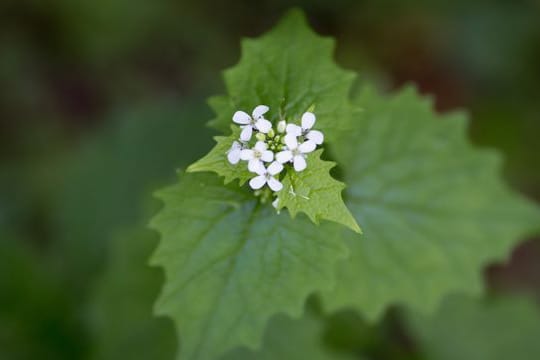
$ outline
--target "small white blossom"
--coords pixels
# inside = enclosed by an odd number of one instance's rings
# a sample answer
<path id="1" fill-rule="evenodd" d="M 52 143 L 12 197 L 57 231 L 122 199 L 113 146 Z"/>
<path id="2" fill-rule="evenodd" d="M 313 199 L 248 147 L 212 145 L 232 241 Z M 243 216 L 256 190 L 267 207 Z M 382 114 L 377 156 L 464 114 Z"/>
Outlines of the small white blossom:
<path id="1" fill-rule="evenodd" d="M 250 180 L 249 184 L 252 189 L 257 190 L 261 188 L 267 183 L 270 189 L 276 192 L 280 191 L 283 187 L 282 183 L 274 176 L 278 175 L 283 169 L 283 165 L 278 162 L 274 161 L 266 168 L 263 166 L 259 167 L 256 172 L 258 175 Z"/>
<path id="2" fill-rule="evenodd" d="M 252 138 L 253 129 L 255 129 L 262 133 L 268 133 L 272 127 L 271 121 L 266 120 L 263 116 L 269 109 L 269 107 L 264 105 L 258 105 L 253 111 L 251 116 L 243 111 L 236 111 L 232 118 L 234 122 L 241 125 L 242 131 L 240 136 L 240 140 L 244 141 L 248 141 Z"/>
<path id="3" fill-rule="evenodd" d="M 315 142 L 309 140 L 299 144 L 296 136 L 292 134 L 287 134 L 285 137 L 285 142 L 287 149 L 276 154 L 276 160 L 281 163 L 285 163 L 291 161 L 293 162 L 294 168 L 297 172 L 301 172 L 306 168 L 307 164 L 305 158 L 306 154 L 313 152 L 315 150 L 316 146 Z"/>
<path id="4" fill-rule="evenodd" d="M 243 148 L 242 144 L 238 141 L 234 141 L 230 149 L 227 154 L 228 161 L 232 164 L 235 165 L 240 161 L 240 155 Z"/>
<path id="5" fill-rule="evenodd" d="M 293 124 L 288 124 L 286 130 L 288 134 L 292 134 L 298 137 L 303 136 L 317 145 L 321 145 L 324 141 L 324 137 L 323 133 L 317 130 L 311 130 L 315 123 L 316 119 L 315 115 L 310 112 L 305 112 L 302 117 L 301 122 L 301 126 Z"/>
<path id="6" fill-rule="evenodd" d="M 257 172 L 260 167 L 264 168 L 263 162 L 270 162 L 274 160 L 274 153 L 268 149 L 268 145 L 262 141 L 258 141 L 255 145 L 253 149 L 245 149 L 241 150 L 240 154 L 240 158 L 243 160 L 248 161 L 248 167 L 249 171 L 253 172 Z"/>

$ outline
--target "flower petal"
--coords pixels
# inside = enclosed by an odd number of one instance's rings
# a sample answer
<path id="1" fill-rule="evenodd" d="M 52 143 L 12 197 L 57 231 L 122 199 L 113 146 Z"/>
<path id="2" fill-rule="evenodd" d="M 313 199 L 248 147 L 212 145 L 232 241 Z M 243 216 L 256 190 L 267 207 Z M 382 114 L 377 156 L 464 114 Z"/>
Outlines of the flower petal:
<path id="1" fill-rule="evenodd" d="M 232 145 L 231 146 L 231 150 L 236 149 L 241 149 L 242 147 L 241 143 L 237 141 L 234 141 Z"/>
<path id="2" fill-rule="evenodd" d="M 228 160 L 231 164 L 236 165 L 240 160 L 240 158 L 241 150 L 237 149 L 233 149 L 229 151 L 227 155 Z"/>
<path id="3" fill-rule="evenodd" d="M 249 182 L 249 184 L 251 188 L 256 190 L 261 188 L 265 185 L 266 181 L 266 177 L 262 175 L 259 175 L 259 176 L 252 178 Z"/>
<path id="4" fill-rule="evenodd" d="M 254 159 L 254 151 L 250 149 L 243 149 L 245 150 L 241 150 L 240 155 L 240 159 L 248 161 L 246 160 L 249 160 Z"/>
<path id="5" fill-rule="evenodd" d="M 292 158 L 293 156 L 291 151 L 287 150 L 283 151 L 282 151 L 276 154 L 276 159 L 278 162 L 283 164 L 284 163 L 289 162 Z"/>
<path id="6" fill-rule="evenodd" d="M 315 142 L 308 140 L 299 145 L 298 150 L 299 148 L 300 152 L 305 153 L 303 154 L 309 153 L 315 150 L 316 146 Z"/>
<path id="7" fill-rule="evenodd" d="M 271 151 L 267 150 L 262 152 L 261 160 L 265 162 L 270 162 L 274 160 L 274 153 Z"/>
<path id="8" fill-rule="evenodd" d="M 264 114 L 269 111 L 269 107 L 265 105 L 259 105 L 257 106 L 256 106 L 252 113 L 253 119 L 258 119 Z"/>
<path id="9" fill-rule="evenodd" d="M 300 126 L 293 124 L 287 124 L 286 129 L 287 134 L 290 134 L 296 136 L 300 136 L 302 132 L 302 130 Z"/>
<path id="10" fill-rule="evenodd" d="M 251 121 L 251 117 L 246 112 L 242 111 L 236 111 L 233 116 L 233 122 L 244 125 L 249 124 Z"/>
<path id="11" fill-rule="evenodd" d="M 294 169 L 298 172 L 300 172 L 304 170 L 307 166 L 307 165 L 306 161 L 304 157 L 300 155 L 298 155 L 294 157 Z"/>
<path id="12" fill-rule="evenodd" d="M 256 173 L 260 175 L 264 174 L 265 170 L 263 163 L 258 159 L 250 159 L 248 163 L 248 170 L 251 172 Z"/>
<path id="13" fill-rule="evenodd" d="M 310 112 L 305 112 L 302 117 L 301 123 L 302 125 L 302 129 L 307 130 L 312 128 L 316 120 L 316 118 L 314 114 Z"/>
<path id="14" fill-rule="evenodd" d="M 307 139 L 313 141 L 315 144 L 320 145 L 322 144 L 324 140 L 324 136 L 323 133 L 317 130 L 311 130 L 306 136 Z"/>
<path id="15" fill-rule="evenodd" d="M 272 190 L 276 192 L 281 191 L 283 187 L 282 183 L 273 177 L 272 177 L 268 179 L 268 184 L 271 189 Z"/>
<path id="16" fill-rule="evenodd" d="M 276 161 L 274 161 L 268 166 L 267 171 L 269 174 L 273 176 L 279 174 L 283 169 L 283 165 L 280 163 Z"/>
<path id="17" fill-rule="evenodd" d="M 287 146 L 289 150 L 293 150 L 297 148 L 298 146 L 298 142 L 296 136 L 292 134 L 287 134 L 284 139 L 285 143 Z"/>
<path id="18" fill-rule="evenodd" d="M 272 123 L 269 121 L 263 118 L 261 118 L 257 120 L 255 124 L 256 129 L 260 131 L 262 133 L 268 133 L 272 127 Z"/>
<path id="19" fill-rule="evenodd" d="M 263 151 L 267 150 L 268 146 L 265 142 L 261 141 L 257 141 L 257 142 L 254 147 L 254 148 L 260 152 L 265 152 Z"/>
<path id="20" fill-rule="evenodd" d="M 252 133 L 253 130 L 251 125 L 248 125 L 244 126 L 242 131 L 240 135 L 240 140 L 244 141 L 245 142 L 249 141 L 251 139 Z"/>

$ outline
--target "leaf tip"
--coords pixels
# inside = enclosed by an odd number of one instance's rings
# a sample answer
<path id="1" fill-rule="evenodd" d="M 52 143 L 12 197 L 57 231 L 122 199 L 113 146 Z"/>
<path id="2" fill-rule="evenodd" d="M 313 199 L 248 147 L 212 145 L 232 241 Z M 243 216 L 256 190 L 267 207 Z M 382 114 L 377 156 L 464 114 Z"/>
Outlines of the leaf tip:
<path id="1" fill-rule="evenodd" d="M 363 235 L 363 233 L 360 227 L 356 221 L 354 221 L 351 228 L 354 232 L 360 235 Z"/>

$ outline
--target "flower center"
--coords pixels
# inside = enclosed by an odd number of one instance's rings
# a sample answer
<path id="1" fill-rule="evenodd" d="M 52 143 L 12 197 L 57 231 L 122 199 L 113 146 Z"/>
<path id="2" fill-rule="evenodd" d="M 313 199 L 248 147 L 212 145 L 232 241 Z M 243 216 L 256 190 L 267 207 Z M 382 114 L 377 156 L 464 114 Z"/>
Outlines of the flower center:
<path id="1" fill-rule="evenodd" d="M 254 150 L 254 156 L 256 159 L 260 159 L 262 157 L 262 153 L 258 150 Z"/>
<path id="2" fill-rule="evenodd" d="M 273 136 L 269 136 L 268 134 L 268 140 L 267 142 L 269 149 L 275 152 L 280 151 L 283 149 L 282 139 L 283 137 L 282 136 L 278 134 L 274 134 Z"/>
<path id="3" fill-rule="evenodd" d="M 297 147 L 296 149 L 294 149 L 291 151 L 294 157 L 295 156 L 302 155 L 302 154 Z"/>

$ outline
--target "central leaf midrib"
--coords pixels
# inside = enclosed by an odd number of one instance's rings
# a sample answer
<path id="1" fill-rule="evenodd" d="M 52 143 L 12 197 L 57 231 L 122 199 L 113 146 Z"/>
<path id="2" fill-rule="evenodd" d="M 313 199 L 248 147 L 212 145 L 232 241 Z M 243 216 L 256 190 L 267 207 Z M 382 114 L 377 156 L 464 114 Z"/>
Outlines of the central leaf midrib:
<path id="1" fill-rule="evenodd" d="M 260 202 L 255 202 L 248 218 L 245 224 L 242 232 L 242 236 L 240 236 L 240 242 L 238 246 L 229 253 L 232 260 L 230 264 L 227 268 L 224 276 L 225 280 L 219 292 L 221 295 L 227 292 L 227 288 L 231 285 L 231 274 L 236 271 L 238 254 L 242 251 L 249 240 L 249 235 L 248 237 L 249 230 L 252 226 L 261 207 Z M 221 296 L 215 296 L 214 306 L 209 319 L 204 324 L 202 331 L 202 338 L 209 339 L 208 334 L 211 327 L 210 325 L 214 322 L 216 315 L 219 311 L 221 304 L 220 302 Z M 195 351 L 195 358 L 199 358 L 203 346 L 201 344 Z M 229 336 L 232 334 L 229 330 Z M 225 338 L 222 343 L 226 340 Z"/>

